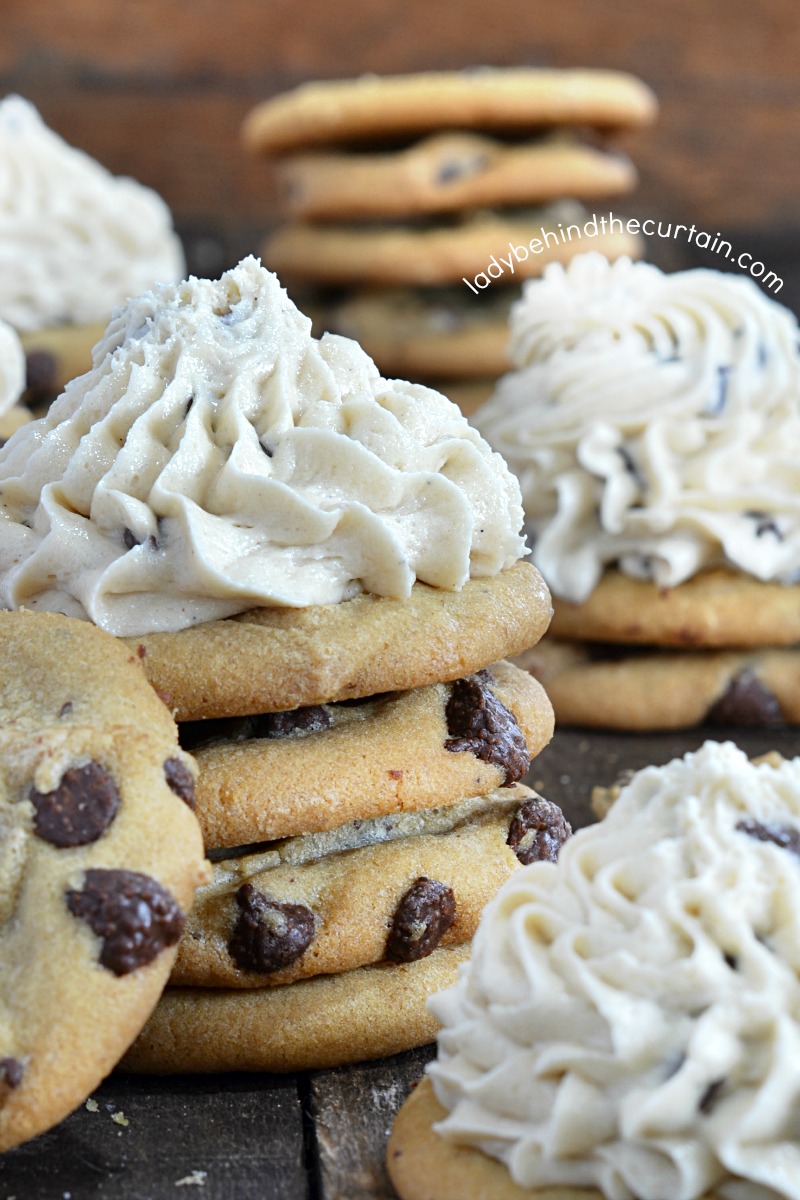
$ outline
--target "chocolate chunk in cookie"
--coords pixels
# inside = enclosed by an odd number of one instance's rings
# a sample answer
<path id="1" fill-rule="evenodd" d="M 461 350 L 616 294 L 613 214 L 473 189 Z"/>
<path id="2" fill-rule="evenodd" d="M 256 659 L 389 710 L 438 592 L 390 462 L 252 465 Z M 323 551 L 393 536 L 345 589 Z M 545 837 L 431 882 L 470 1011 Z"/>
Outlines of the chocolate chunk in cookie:
<path id="1" fill-rule="evenodd" d="M 411 962 L 425 957 L 432 953 L 454 921 L 456 910 L 455 898 L 452 889 L 445 884 L 422 876 L 405 893 L 397 907 L 387 941 L 386 957 L 401 962 Z"/>
<path id="2" fill-rule="evenodd" d="M 783 724 L 783 717 L 778 700 L 750 669 L 745 668 L 732 679 L 727 689 L 709 710 L 706 719 L 707 723 L 740 727 L 753 727 L 774 726 Z"/>
<path id="3" fill-rule="evenodd" d="M 22 1081 L 24 1074 L 24 1065 L 18 1058 L 8 1056 L 0 1059 L 0 1103 L 7 1093 L 16 1089 Z"/>
<path id="4" fill-rule="evenodd" d="M 82 891 L 71 890 L 67 891 L 67 905 L 72 914 L 86 922 L 103 943 L 99 958 L 101 964 L 118 976 L 127 974 L 153 961 L 163 949 L 178 943 L 186 918 L 170 893 L 156 881 L 147 875 L 127 870 L 94 868 L 86 871 Z"/>
<path id="5" fill-rule="evenodd" d="M 509 786 L 523 777 L 530 765 L 530 757 L 526 743 L 515 717 L 492 692 L 489 686 L 492 676 L 486 671 L 480 671 L 474 675 L 453 683 L 445 711 L 448 732 L 451 736 L 444 743 L 446 749 L 453 752 L 468 751 L 481 760 L 501 767 L 505 773 L 504 786 Z"/>
<path id="6" fill-rule="evenodd" d="M 196 802 L 194 778 L 186 764 L 177 758 L 168 758 L 164 764 L 164 774 L 169 787 L 193 812 L 196 807 Z"/>
<path id="7" fill-rule="evenodd" d="M 120 798 L 114 779 L 106 769 L 96 762 L 91 762 L 82 767 L 70 768 L 63 775 L 57 788 L 46 794 L 32 788 L 27 795 L 34 807 L 34 830 L 41 839 L 61 848 L 87 845 L 99 839 L 110 826 L 119 808 Z"/>
<path id="8" fill-rule="evenodd" d="M 536 796 L 521 805 L 517 810 L 510 824 L 507 842 L 523 865 L 538 861 L 556 862 L 561 847 L 572 834 L 572 828 L 557 805 L 540 797 Z"/>
<path id="9" fill-rule="evenodd" d="M 758 840 L 772 843 L 791 852 L 796 855 L 800 856 L 800 831 L 794 827 L 761 822 L 754 819 L 745 819 L 737 823 L 736 829 Z"/>
<path id="10" fill-rule="evenodd" d="M 274 972 L 290 965 L 300 958 L 314 938 L 315 924 L 313 912 L 304 905 L 271 901 L 251 884 L 245 883 L 237 890 L 236 901 L 241 912 L 229 943 L 229 953 L 240 969 L 268 973 Z"/>

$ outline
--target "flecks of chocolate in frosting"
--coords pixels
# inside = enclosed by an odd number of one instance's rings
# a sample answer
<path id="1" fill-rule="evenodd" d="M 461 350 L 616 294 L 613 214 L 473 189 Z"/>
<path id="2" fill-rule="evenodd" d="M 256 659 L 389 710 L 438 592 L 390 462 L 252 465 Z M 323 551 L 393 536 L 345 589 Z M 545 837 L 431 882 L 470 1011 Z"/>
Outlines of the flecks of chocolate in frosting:
<path id="1" fill-rule="evenodd" d="M 492 675 L 484 670 L 453 683 L 445 711 L 445 715 L 449 737 L 443 745 L 450 752 L 468 751 L 481 760 L 501 767 L 505 773 L 504 786 L 510 786 L 524 776 L 530 765 L 530 755 L 523 735 L 515 717 L 490 690 Z"/>
<path id="2" fill-rule="evenodd" d="M 760 841 L 773 843 L 779 847 L 787 850 L 800 857 L 800 830 L 793 827 L 761 822 L 753 819 L 745 819 L 737 823 L 736 829 Z"/>

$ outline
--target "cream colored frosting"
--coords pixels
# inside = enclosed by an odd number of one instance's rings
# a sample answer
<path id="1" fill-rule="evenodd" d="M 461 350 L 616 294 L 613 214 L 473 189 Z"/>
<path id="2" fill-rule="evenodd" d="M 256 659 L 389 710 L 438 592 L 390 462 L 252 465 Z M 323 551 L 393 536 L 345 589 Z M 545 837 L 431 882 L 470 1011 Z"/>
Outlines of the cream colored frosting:
<path id="1" fill-rule="evenodd" d="M 25 387 L 26 365 L 24 350 L 14 329 L 0 319 L 0 415 L 9 411 L 19 400 Z"/>
<path id="2" fill-rule="evenodd" d="M 702 269 L 666 275 L 652 265 L 621 259 L 612 264 L 595 252 L 547 269 L 542 280 L 529 282 L 511 317 L 511 357 L 516 369 L 501 379 L 494 395 L 472 419 L 520 479 L 534 559 L 554 593 L 577 602 L 589 596 L 607 564 L 616 564 L 626 574 L 674 586 L 710 565 L 732 565 L 762 580 L 795 581 L 800 575 L 800 364 L 797 319 L 747 278 Z"/>
<path id="3" fill-rule="evenodd" d="M 166 205 L 156 193 L 130 179 L 115 177 L 82 151 L 72 148 L 43 123 L 33 105 L 13 94 L 0 103 L 0 279 L 0 317 L 23 332 L 61 324 L 82 324 L 107 321 L 114 307 L 159 281 L 177 281 L 184 272 L 183 254 Z"/>
<path id="4" fill-rule="evenodd" d="M 694 1200 L 710 1190 L 727 1200 L 773 1200 L 800 1196 L 800 760 L 755 766 L 732 744 L 707 743 L 693 755 L 638 772 L 601 823 L 579 831 L 562 849 L 557 864 L 536 863 L 515 873 L 484 912 L 469 963 L 456 986 L 430 1002 L 442 1025 L 438 1061 L 430 1068 L 438 1098 L 450 1111 L 437 1130 L 448 1139 L 476 1146 L 504 1161 L 516 1183 L 533 1188 L 550 1185 L 595 1186 L 610 1200 Z"/>
<path id="5" fill-rule="evenodd" d="M 362 591 L 405 598 L 416 579 L 444 589 L 459 590 L 470 576 L 494 575 L 523 555 L 522 511 L 516 479 L 449 400 L 425 387 L 383 379 L 359 345 L 340 336 L 310 337 L 310 320 L 298 312 L 274 276 L 251 257 L 217 281 L 196 280 L 158 287 L 118 312 L 94 353 L 94 370 L 71 382 L 45 418 L 18 432 L 0 453 L 0 600 L 7 607 L 43 608 L 87 618 L 118 636 L 177 629 L 260 605 L 302 606 L 338 602 Z"/>

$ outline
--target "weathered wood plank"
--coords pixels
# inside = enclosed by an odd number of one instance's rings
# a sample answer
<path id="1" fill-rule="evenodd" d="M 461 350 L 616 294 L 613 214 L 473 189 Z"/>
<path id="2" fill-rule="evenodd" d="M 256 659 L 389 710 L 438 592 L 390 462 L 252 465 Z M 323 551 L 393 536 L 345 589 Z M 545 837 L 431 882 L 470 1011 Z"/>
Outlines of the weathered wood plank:
<path id="1" fill-rule="evenodd" d="M 315 1128 L 318 1174 L 321 1200 L 393 1200 L 395 1194 L 388 1179 L 384 1163 L 387 1139 L 395 1115 L 413 1085 L 422 1075 L 434 1052 L 434 1046 L 429 1046 L 384 1060 L 336 1070 L 315 1073 L 308 1078 L 308 1104 Z"/>
<path id="2" fill-rule="evenodd" d="M 0 1195 L 25 1200 L 83 1199 L 87 1197 L 139 1200 L 171 1196 L 212 1200 L 302 1200 L 310 1194 L 304 1165 L 302 1115 L 294 1078 L 227 1076 L 159 1079 L 113 1076 L 96 1091 L 97 1112 L 82 1106 L 57 1128 L 0 1157 Z M 114 1115 L 122 1114 L 127 1124 L 115 1123 Z"/>

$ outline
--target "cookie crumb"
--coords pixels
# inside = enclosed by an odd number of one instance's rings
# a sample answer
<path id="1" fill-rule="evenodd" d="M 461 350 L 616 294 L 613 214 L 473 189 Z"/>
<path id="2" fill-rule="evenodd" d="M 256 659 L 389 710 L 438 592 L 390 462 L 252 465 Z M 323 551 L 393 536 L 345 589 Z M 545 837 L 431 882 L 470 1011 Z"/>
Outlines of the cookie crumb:
<path id="1" fill-rule="evenodd" d="M 175 1182 L 174 1186 L 178 1187 L 187 1186 L 204 1186 L 207 1179 L 207 1171 L 201 1170 L 194 1170 L 188 1175 Z"/>
<path id="2" fill-rule="evenodd" d="M 85 1105 L 86 1110 L 92 1113 L 95 1113 L 99 1111 L 99 1106 L 98 1102 L 94 1099 L 90 1097 L 90 1098 L 86 1100 Z"/>
<path id="3" fill-rule="evenodd" d="M 113 1113 L 111 1118 L 116 1124 L 127 1127 L 130 1123 L 121 1110 L 117 1112 Z"/>

